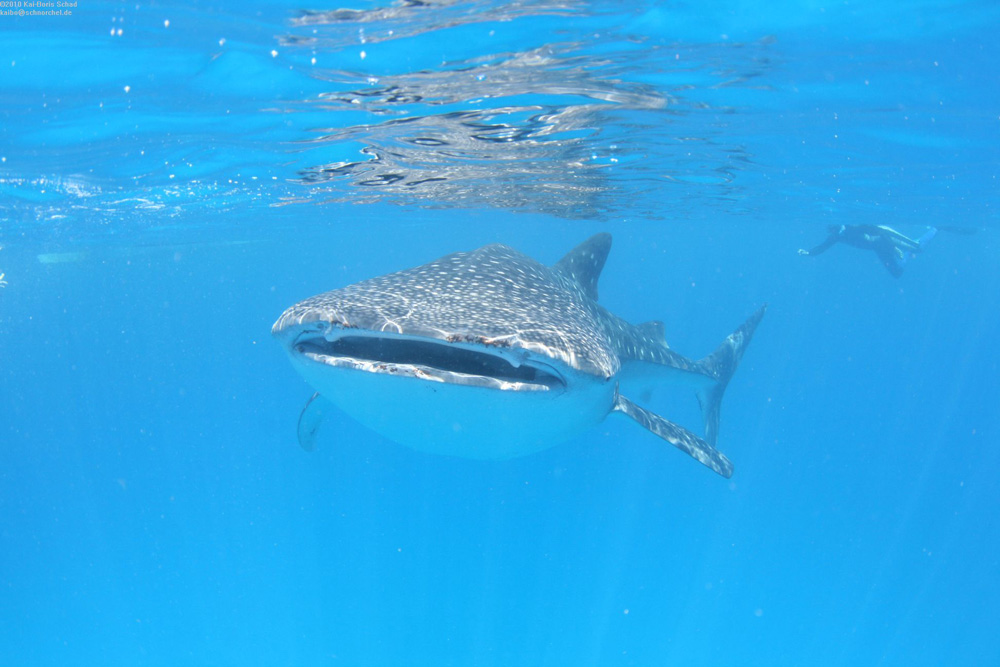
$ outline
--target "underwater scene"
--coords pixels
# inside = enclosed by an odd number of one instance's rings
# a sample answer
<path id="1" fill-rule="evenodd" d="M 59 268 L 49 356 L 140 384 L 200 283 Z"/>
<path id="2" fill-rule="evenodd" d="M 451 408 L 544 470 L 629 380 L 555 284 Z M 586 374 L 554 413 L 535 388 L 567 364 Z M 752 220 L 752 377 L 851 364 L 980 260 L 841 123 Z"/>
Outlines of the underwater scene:
<path id="1" fill-rule="evenodd" d="M 1000 183 L 1000 5 L 990 0 L 704 0 L 401 0 L 134 2 L 95 0 L 0 1 L 0 665 L 581 665 L 1000 665 Z"/>

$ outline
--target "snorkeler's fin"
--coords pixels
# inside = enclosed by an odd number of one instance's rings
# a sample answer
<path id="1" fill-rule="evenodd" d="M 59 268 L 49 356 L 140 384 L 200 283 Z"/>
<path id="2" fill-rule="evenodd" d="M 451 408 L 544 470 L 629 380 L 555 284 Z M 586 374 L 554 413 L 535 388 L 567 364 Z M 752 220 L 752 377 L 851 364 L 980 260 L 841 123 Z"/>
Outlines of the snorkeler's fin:
<path id="1" fill-rule="evenodd" d="M 938 229 L 934 227 L 930 227 L 922 236 L 917 239 L 917 245 L 921 247 L 935 237 L 938 231 Z"/>
<path id="2" fill-rule="evenodd" d="M 316 451 L 316 439 L 326 413 L 330 412 L 333 406 L 318 393 L 314 393 L 303 408 L 298 421 L 297 434 L 300 446 L 307 451 Z"/>
<path id="3" fill-rule="evenodd" d="M 937 226 L 937 230 L 959 235 L 975 235 L 979 230 L 974 228 L 969 228 L 954 226 Z"/>
<path id="4" fill-rule="evenodd" d="M 916 251 L 922 250 L 924 245 L 934 238 L 938 231 L 936 227 L 930 227 L 927 231 L 916 240 L 916 249 L 904 251 L 899 248 L 895 249 L 898 256 L 897 261 L 897 265 L 900 269 L 906 265 L 908 261 L 916 258 Z"/>

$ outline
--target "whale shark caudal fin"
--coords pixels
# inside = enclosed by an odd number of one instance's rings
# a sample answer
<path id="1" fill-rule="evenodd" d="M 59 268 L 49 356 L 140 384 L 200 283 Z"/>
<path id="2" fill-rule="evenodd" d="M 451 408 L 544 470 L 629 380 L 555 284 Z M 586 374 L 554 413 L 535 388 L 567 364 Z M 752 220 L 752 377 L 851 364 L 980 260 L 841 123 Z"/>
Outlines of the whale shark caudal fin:
<path id="1" fill-rule="evenodd" d="M 314 393 L 303 408 L 298 421 L 297 434 L 300 446 L 307 451 L 315 451 L 317 436 L 326 414 L 332 410 L 333 405 L 318 393 Z"/>
<path id="2" fill-rule="evenodd" d="M 613 411 L 621 412 L 633 419 L 648 430 L 724 477 L 729 478 L 733 475 L 733 466 L 727 457 L 707 442 L 688 430 L 662 417 L 639 406 L 620 394 L 616 390 Z"/>
<path id="3" fill-rule="evenodd" d="M 705 438 L 701 438 L 685 428 L 639 406 L 616 391 L 612 411 L 622 412 L 650 431 L 724 477 L 729 478 L 733 475 L 733 466 L 729 459 L 716 448 L 718 433 L 721 401 L 726 388 L 741 360 L 744 352 L 767 308 L 766 304 L 761 307 L 721 343 L 715 351 L 695 364 L 697 371 L 715 381 L 697 393 L 704 420 Z M 662 332 L 663 325 L 658 322 L 651 322 L 639 326 L 649 334 Z"/>
<path id="4" fill-rule="evenodd" d="M 713 353 L 700 360 L 696 364 L 701 372 L 716 381 L 697 393 L 704 421 L 705 441 L 714 448 L 717 443 L 719 425 L 721 401 L 726 388 L 741 360 L 745 350 L 766 310 L 768 304 L 764 304 L 737 329 L 724 340 Z"/>

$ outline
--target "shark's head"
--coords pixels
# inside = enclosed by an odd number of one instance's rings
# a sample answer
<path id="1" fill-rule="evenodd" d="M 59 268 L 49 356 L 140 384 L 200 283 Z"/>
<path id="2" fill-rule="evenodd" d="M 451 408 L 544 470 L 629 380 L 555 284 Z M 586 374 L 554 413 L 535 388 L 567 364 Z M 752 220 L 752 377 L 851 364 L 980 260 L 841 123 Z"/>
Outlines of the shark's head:
<path id="1" fill-rule="evenodd" d="M 612 376 L 620 364 L 597 307 L 570 269 L 546 266 L 504 245 L 490 245 L 471 252 L 455 253 L 422 266 L 374 278 L 304 300 L 285 311 L 272 328 L 299 372 L 316 391 L 365 424 L 394 440 L 438 452 L 485 458 L 503 458 L 546 447 L 596 423 L 611 407 L 614 396 Z"/>
<path id="2" fill-rule="evenodd" d="M 301 371 L 312 377 L 311 367 L 405 376 L 441 383 L 476 386 L 511 391 L 560 391 L 566 388 L 568 373 L 579 372 L 607 378 L 613 374 L 617 361 L 604 331 L 591 310 L 592 302 L 571 278 L 508 247 L 494 244 L 472 252 L 454 253 L 429 264 L 372 279 L 306 299 L 285 311 L 271 330 L 281 340 Z"/>

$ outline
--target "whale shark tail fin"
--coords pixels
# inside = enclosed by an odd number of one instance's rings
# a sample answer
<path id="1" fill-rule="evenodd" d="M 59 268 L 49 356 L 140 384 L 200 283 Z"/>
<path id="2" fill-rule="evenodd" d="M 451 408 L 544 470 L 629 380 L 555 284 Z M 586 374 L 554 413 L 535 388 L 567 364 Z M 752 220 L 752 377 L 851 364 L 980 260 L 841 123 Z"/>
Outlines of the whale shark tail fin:
<path id="1" fill-rule="evenodd" d="M 697 362 L 700 371 L 714 380 L 710 385 L 698 391 L 697 395 L 703 416 L 705 440 L 714 448 L 717 443 L 721 403 L 726 387 L 735 372 L 752 337 L 767 308 L 767 304 L 764 304 L 720 344 L 715 351 Z"/>

